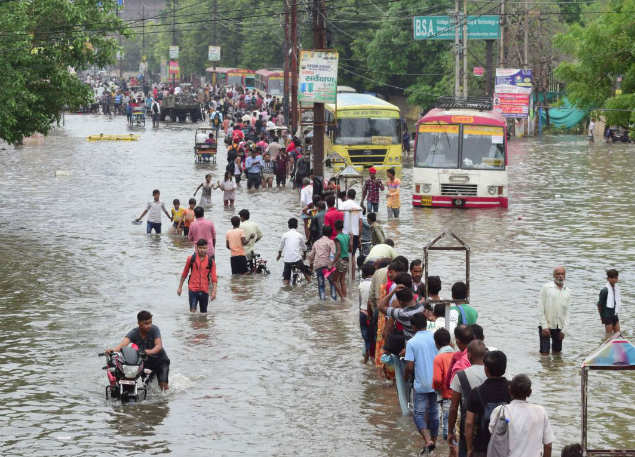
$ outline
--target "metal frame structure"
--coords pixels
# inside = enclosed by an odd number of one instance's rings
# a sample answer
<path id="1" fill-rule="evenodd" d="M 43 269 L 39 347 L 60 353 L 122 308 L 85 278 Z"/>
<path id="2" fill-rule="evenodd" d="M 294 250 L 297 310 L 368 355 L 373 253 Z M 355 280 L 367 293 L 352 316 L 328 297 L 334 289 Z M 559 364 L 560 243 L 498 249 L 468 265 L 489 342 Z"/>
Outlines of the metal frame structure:
<path id="1" fill-rule="evenodd" d="M 455 234 L 451 231 L 444 231 L 428 243 L 424 248 L 424 270 L 426 301 L 432 305 L 437 304 L 451 305 L 455 300 L 428 300 L 429 294 L 429 282 L 428 278 L 429 274 L 429 255 L 430 251 L 464 251 L 465 253 L 467 295 L 463 302 L 470 303 L 470 249 L 468 245 Z M 436 244 L 444 238 L 453 239 L 459 244 L 452 246 L 436 246 Z M 450 306 L 445 306 L 445 328 L 449 331 L 449 322 Z"/>
<path id="2" fill-rule="evenodd" d="M 631 371 L 635 370 L 635 365 L 606 365 L 596 366 L 583 364 L 581 368 L 581 408 L 582 416 L 581 439 L 582 454 L 584 457 L 591 456 L 614 457 L 635 457 L 635 450 L 592 450 L 588 449 L 588 419 L 587 415 L 588 397 L 588 376 L 589 370 L 609 371 Z M 604 347 L 611 339 L 601 346 Z"/>

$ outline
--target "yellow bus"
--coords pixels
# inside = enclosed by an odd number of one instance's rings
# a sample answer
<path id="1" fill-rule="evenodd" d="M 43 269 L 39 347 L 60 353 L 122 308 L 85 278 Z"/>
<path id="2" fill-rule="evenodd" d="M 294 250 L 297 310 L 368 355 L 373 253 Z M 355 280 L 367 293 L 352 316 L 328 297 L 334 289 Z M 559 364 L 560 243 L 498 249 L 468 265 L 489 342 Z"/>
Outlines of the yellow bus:
<path id="1" fill-rule="evenodd" d="M 337 94 L 337 107 L 332 104 L 325 104 L 325 115 L 328 126 L 325 141 L 325 157 L 336 172 L 351 164 L 360 172 L 374 166 L 378 171 L 393 168 L 400 168 L 402 159 L 400 111 L 398 107 L 372 95 L 346 92 Z"/>

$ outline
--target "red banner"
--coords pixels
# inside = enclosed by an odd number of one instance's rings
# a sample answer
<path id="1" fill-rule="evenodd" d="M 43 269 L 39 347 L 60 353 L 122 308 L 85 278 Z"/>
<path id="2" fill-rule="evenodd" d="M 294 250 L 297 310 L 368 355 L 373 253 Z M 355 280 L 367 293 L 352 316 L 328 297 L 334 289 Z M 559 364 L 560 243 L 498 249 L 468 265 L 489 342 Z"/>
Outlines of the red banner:
<path id="1" fill-rule="evenodd" d="M 504 115 L 523 115 L 521 116 L 509 116 L 512 117 L 525 117 L 528 115 L 529 107 L 529 94 L 496 93 L 494 99 L 494 110 L 503 114 Z"/>
<path id="2" fill-rule="evenodd" d="M 168 65 L 168 75 L 173 76 L 177 79 L 179 79 L 179 72 L 180 74 L 179 64 L 177 61 L 171 60 Z"/>

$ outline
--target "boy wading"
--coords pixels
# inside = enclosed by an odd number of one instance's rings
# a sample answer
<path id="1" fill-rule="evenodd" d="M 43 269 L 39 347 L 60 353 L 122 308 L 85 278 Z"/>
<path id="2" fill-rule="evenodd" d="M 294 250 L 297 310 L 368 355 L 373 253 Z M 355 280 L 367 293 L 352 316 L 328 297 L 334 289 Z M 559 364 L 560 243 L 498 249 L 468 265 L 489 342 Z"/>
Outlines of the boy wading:
<path id="1" fill-rule="evenodd" d="M 202 239 L 197 242 L 196 251 L 193 255 L 188 257 L 181 278 L 177 293 L 180 296 L 182 292 L 182 286 L 189 272 L 188 288 L 188 292 L 190 312 L 196 312 L 198 304 L 201 313 L 206 313 L 208 305 L 209 299 L 214 300 L 216 296 L 217 283 L 216 266 L 214 261 L 207 253 L 207 241 Z"/>
<path id="2" fill-rule="evenodd" d="M 621 307 L 621 295 L 619 287 L 617 284 L 619 274 L 617 270 L 613 269 L 607 271 L 607 285 L 600 291 L 599 298 L 597 305 L 601 320 L 605 327 L 606 337 L 620 332 L 620 326 L 618 314 Z"/>

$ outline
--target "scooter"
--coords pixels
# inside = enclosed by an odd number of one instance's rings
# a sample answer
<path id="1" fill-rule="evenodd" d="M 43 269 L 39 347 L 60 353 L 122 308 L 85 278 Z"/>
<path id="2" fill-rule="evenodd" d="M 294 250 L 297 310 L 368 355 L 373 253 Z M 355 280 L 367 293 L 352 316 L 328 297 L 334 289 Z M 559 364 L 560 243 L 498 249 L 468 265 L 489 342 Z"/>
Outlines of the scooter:
<path id="1" fill-rule="evenodd" d="M 132 343 L 122 348 L 120 352 L 102 353 L 97 355 L 106 357 L 107 364 L 103 368 L 106 372 L 109 384 L 105 389 L 106 398 L 120 399 L 123 403 L 132 399 L 139 401 L 140 397 L 140 392 L 143 392 L 143 400 L 147 398 L 148 385 L 152 379 L 153 375 L 152 370 L 144 368 L 144 362 L 147 357 L 144 350 L 139 350 L 136 344 Z"/>

